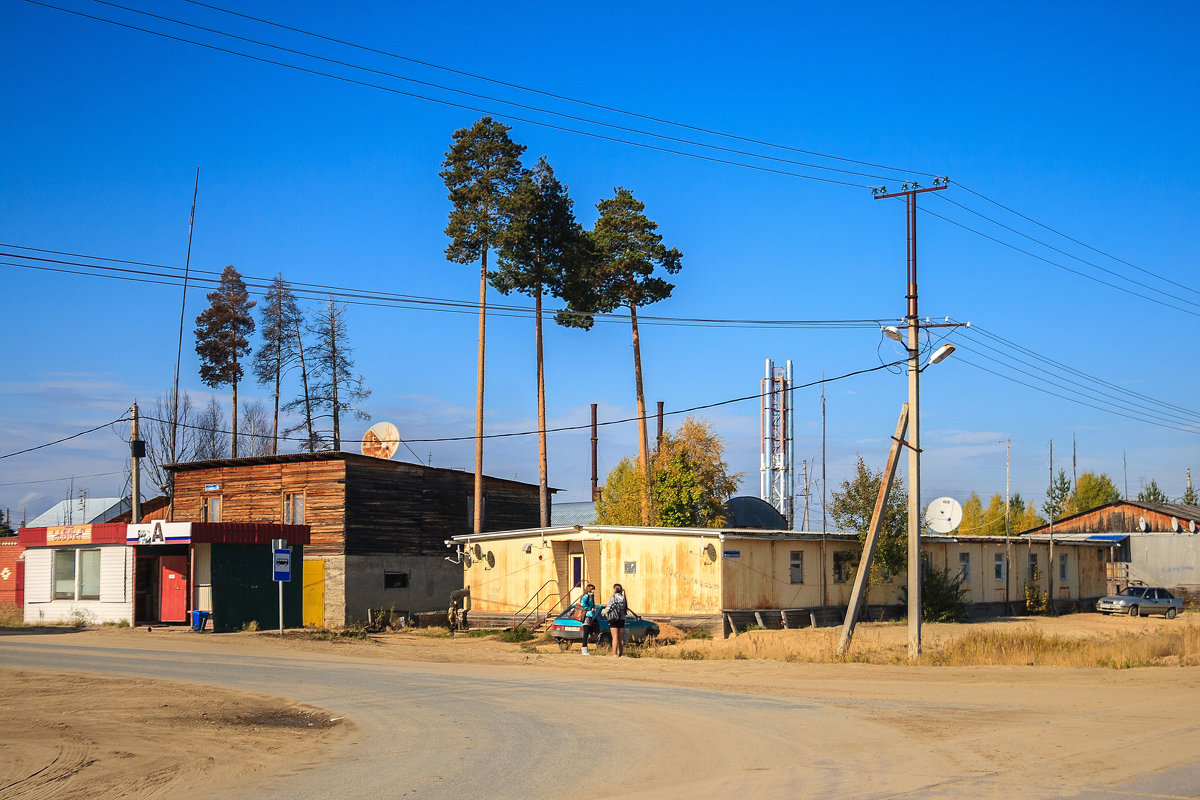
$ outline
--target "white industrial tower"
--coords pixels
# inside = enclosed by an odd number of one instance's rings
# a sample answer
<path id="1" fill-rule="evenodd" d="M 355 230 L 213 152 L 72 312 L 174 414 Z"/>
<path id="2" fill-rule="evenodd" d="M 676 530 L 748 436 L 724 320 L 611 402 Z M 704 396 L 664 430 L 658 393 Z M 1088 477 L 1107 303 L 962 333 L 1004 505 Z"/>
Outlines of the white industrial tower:
<path id="1" fill-rule="evenodd" d="M 771 359 L 766 359 L 765 376 L 762 381 L 760 425 L 761 439 L 760 462 L 760 497 L 778 510 L 786 518 L 788 530 L 794 529 L 794 481 L 793 414 L 791 394 L 792 380 L 792 363 L 789 359 L 783 369 L 775 367 Z"/>

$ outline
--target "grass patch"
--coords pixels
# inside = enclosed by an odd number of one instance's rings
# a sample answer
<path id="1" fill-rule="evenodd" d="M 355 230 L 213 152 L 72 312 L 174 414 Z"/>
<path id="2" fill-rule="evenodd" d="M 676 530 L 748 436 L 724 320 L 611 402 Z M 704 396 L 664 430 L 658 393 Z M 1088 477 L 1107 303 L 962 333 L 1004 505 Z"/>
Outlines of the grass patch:
<path id="1" fill-rule="evenodd" d="M 465 631 L 460 630 L 455 633 L 455 637 L 478 638 L 483 638 L 493 636 L 502 632 L 492 629 L 470 629 Z"/>
<path id="2" fill-rule="evenodd" d="M 503 641 L 511 643 L 521 643 L 530 641 L 534 638 L 533 633 L 528 629 L 524 627 L 518 627 L 516 628 L 502 632 L 500 636 Z"/>
<path id="3" fill-rule="evenodd" d="M 14 604 L 9 604 L 0 604 L 0 628 L 14 628 L 27 627 L 23 617 L 23 611 L 21 607 Z"/>
<path id="4" fill-rule="evenodd" d="M 302 635 L 307 639 L 322 641 L 355 640 L 370 640 L 370 634 L 366 626 L 360 623 L 354 623 L 339 629 L 320 628 L 306 629 Z"/>
<path id="5" fill-rule="evenodd" d="M 539 653 L 538 647 L 536 643 L 530 640 L 524 640 L 519 643 L 519 651 L 527 653 Z"/>
<path id="6" fill-rule="evenodd" d="M 706 629 L 696 629 L 690 631 L 686 634 L 685 639 L 692 640 L 712 640 L 712 632 Z"/>

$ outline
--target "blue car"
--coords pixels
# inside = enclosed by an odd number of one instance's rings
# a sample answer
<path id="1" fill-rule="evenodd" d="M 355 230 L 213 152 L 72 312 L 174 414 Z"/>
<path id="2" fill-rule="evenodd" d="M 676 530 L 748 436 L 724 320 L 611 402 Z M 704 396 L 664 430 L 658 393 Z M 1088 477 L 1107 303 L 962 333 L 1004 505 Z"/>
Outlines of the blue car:
<path id="1" fill-rule="evenodd" d="M 550 634 L 561 646 L 566 647 L 575 642 L 583 642 L 582 624 L 584 612 L 580 604 L 575 604 L 556 616 L 550 628 Z M 624 643 L 641 643 L 659 636 L 659 626 L 654 622 L 643 619 L 632 611 L 627 611 L 624 632 Z M 599 618 L 598 637 L 593 635 L 589 641 L 598 641 L 600 648 L 610 647 L 612 642 L 611 631 L 608 621 L 600 613 Z"/>

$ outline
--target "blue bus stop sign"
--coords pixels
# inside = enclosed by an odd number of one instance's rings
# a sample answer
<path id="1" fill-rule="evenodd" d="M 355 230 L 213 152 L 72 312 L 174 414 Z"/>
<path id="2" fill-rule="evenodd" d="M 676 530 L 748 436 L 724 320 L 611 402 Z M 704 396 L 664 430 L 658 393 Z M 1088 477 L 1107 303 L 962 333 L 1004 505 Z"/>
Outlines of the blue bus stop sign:
<path id="1" fill-rule="evenodd" d="M 273 552 L 273 580 L 282 582 L 291 580 L 291 550 L 287 548 L 282 549 L 275 549 Z"/>

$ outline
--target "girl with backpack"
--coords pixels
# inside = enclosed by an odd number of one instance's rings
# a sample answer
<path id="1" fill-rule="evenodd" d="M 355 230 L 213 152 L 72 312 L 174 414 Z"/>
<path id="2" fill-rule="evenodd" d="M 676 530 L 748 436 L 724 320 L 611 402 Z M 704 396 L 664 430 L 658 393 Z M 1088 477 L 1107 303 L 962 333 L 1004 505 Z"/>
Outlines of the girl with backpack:
<path id="1" fill-rule="evenodd" d="M 617 583 L 613 587 L 613 593 L 604 609 L 604 615 L 609 624 L 613 650 L 613 655 L 618 657 L 623 654 L 624 644 L 623 638 L 626 614 L 628 607 L 627 599 L 621 584 Z"/>

